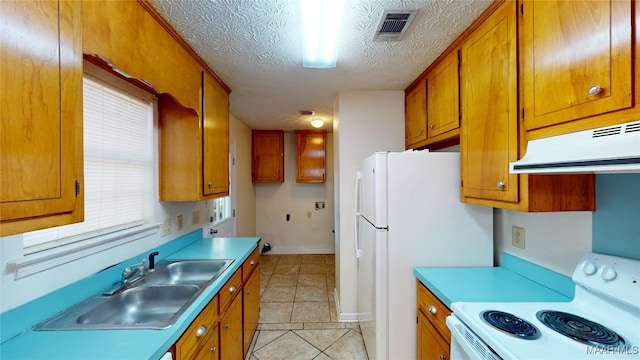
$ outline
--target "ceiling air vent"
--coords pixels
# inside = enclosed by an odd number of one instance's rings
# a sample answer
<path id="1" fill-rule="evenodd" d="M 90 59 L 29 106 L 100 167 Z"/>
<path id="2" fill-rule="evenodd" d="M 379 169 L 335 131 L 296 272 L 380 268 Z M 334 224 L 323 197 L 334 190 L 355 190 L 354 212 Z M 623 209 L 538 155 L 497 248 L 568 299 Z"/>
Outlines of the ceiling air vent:
<path id="1" fill-rule="evenodd" d="M 385 10 L 378 25 L 374 39 L 374 41 L 398 41 L 402 38 L 418 10 Z"/>

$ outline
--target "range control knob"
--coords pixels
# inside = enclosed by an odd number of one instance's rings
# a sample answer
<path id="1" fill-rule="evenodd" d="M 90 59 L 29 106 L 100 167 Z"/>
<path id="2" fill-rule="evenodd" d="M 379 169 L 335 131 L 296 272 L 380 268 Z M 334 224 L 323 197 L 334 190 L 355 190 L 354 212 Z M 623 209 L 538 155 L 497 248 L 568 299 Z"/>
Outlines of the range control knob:
<path id="1" fill-rule="evenodd" d="M 610 281 L 616 278 L 617 274 L 617 272 L 613 268 L 609 266 L 605 266 L 603 269 L 601 276 L 603 280 L 608 281 Z"/>
<path id="2" fill-rule="evenodd" d="M 592 275 L 596 273 L 597 269 L 597 266 L 592 262 L 588 261 L 584 263 L 583 269 L 583 273 L 586 275 Z"/>

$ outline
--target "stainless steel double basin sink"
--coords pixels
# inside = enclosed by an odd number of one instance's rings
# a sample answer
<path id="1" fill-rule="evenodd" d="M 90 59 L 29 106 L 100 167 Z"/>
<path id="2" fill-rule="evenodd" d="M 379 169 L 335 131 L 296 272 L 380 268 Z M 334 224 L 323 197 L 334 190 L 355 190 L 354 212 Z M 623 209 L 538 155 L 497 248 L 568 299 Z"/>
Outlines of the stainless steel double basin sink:
<path id="1" fill-rule="evenodd" d="M 126 285 L 119 291 L 111 295 L 98 294 L 37 325 L 34 330 L 93 330 L 116 329 L 163 329 L 171 326 L 205 289 L 223 273 L 234 260 L 230 259 L 217 259 L 213 260 L 166 260 L 158 263 L 155 270 Z"/>

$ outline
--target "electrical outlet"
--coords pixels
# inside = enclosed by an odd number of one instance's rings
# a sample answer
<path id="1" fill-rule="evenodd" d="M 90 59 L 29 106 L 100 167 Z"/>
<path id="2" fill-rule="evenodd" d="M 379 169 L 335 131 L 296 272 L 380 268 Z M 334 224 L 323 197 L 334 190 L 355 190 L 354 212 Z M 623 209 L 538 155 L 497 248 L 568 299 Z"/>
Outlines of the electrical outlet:
<path id="1" fill-rule="evenodd" d="M 178 215 L 177 218 L 177 229 L 178 231 L 183 229 L 184 226 L 183 221 L 183 215 Z"/>
<path id="2" fill-rule="evenodd" d="M 321 210 L 325 209 L 325 202 L 315 202 L 315 210 Z"/>
<path id="3" fill-rule="evenodd" d="M 192 220 L 191 225 L 198 225 L 200 222 L 200 212 L 198 211 L 193 211 L 192 214 Z"/>
<path id="4" fill-rule="evenodd" d="M 171 218 L 164 220 L 163 224 L 161 225 L 160 232 L 160 236 L 163 237 L 171 234 Z"/>
<path id="5" fill-rule="evenodd" d="M 525 229 L 520 227 L 514 226 L 512 226 L 512 245 L 519 248 L 524 249 L 525 249 Z"/>

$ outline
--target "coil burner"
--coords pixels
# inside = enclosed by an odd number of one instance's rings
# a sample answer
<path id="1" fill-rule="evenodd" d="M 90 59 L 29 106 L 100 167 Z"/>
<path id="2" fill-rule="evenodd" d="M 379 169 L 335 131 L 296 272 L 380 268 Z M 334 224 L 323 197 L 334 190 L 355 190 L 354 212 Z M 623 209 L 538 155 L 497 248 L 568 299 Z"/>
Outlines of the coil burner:
<path id="1" fill-rule="evenodd" d="M 495 310 L 489 310 L 481 313 L 482 318 L 490 325 L 508 334 L 518 338 L 529 340 L 537 339 L 540 335 L 540 333 L 536 326 L 531 323 L 512 314 Z"/>
<path id="2" fill-rule="evenodd" d="M 536 317 L 545 325 L 551 329 L 565 336 L 585 344 L 599 347 L 618 346 L 625 346 L 626 342 L 622 337 L 615 332 L 602 325 L 597 323 L 572 314 L 558 311 L 543 310 L 536 313 Z"/>

